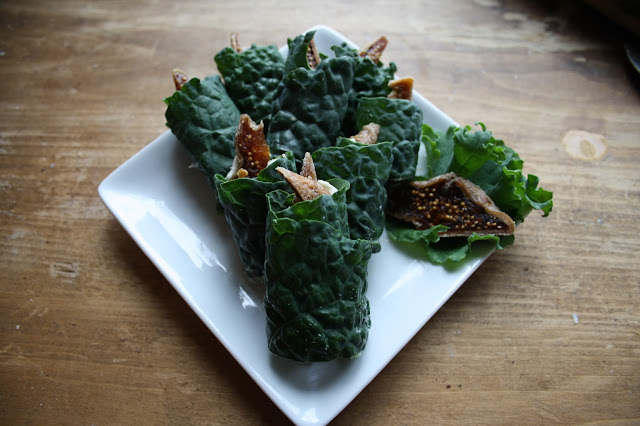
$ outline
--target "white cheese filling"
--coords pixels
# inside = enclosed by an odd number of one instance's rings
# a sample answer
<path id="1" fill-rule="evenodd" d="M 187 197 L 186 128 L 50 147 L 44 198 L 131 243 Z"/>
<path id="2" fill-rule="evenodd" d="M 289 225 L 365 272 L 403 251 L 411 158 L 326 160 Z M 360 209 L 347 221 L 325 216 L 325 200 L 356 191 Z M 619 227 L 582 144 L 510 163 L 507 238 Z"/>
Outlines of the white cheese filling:
<path id="1" fill-rule="evenodd" d="M 237 154 L 235 156 L 230 170 L 226 176 L 226 180 L 231 180 L 235 178 L 236 177 L 241 165 L 241 160 Z"/>
<path id="2" fill-rule="evenodd" d="M 317 180 L 318 184 L 319 184 L 332 195 L 339 190 L 336 188 L 328 182 L 323 180 Z"/>

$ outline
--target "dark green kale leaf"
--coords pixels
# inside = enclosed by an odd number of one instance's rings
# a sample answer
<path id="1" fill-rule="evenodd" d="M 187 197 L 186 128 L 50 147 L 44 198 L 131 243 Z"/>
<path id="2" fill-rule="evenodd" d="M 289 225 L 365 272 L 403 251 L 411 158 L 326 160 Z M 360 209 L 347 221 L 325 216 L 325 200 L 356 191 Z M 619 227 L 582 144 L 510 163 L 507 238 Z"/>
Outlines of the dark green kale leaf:
<path id="1" fill-rule="evenodd" d="M 267 119 L 271 111 L 271 104 L 275 96 L 277 87 L 283 76 L 284 60 L 275 45 L 259 46 L 253 44 L 251 47 L 238 53 L 230 47 L 225 48 L 215 55 L 214 59 L 218 69 L 223 78 L 226 89 L 240 111 L 249 115 L 256 123 Z"/>
<path id="2" fill-rule="evenodd" d="M 389 142 L 383 142 L 370 145 L 362 144 L 346 138 L 339 138 L 336 146 L 323 148 L 316 151 L 312 154 L 318 179 L 328 180 L 332 178 L 341 178 L 350 182 L 350 188 L 346 195 L 349 225 L 350 238 L 370 240 L 373 244 L 372 251 L 377 252 L 381 249 L 378 240 L 384 229 L 385 217 L 384 210 L 387 200 L 387 193 L 384 185 L 388 179 L 393 161 L 393 144 Z"/>
<path id="3" fill-rule="evenodd" d="M 349 94 L 349 107 L 342 125 L 342 135 L 349 136 L 356 134 L 358 130 L 356 126 L 356 113 L 358 108 L 359 100 L 364 97 L 387 97 L 391 90 L 387 84 L 393 79 L 397 70 L 397 66 L 392 61 L 386 68 L 382 62 L 376 63 L 369 58 L 360 56 L 358 50 L 350 47 L 343 43 L 340 47 L 336 45 L 331 48 L 334 52 L 336 57 L 345 56 L 354 58 L 354 75 L 352 88 Z"/>
<path id="4" fill-rule="evenodd" d="M 344 205 L 348 182 L 335 179 L 330 181 L 339 190 L 335 194 L 297 203 L 292 206 L 293 196 L 285 192 L 275 191 L 267 194 L 269 210 L 266 237 L 265 281 L 266 286 L 265 301 L 268 343 L 270 351 L 280 356 L 297 361 L 306 362 L 329 361 L 338 358 L 353 358 L 359 356 L 366 344 L 371 321 L 369 303 L 365 295 L 367 288 L 367 268 L 371 253 L 371 244 L 365 240 L 351 240 L 343 230 L 347 217 L 346 210 L 338 205 Z"/>
<path id="5" fill-rule="evenodd" d="M 391 99 L 384 97 L 360 98 L 357 112 L 356 125 L 358 129 L 372 122 L 380 125 L 379 141 L 390 141 L 394 143 L 393 153 L 394 161 L 389 180 L 394 181 L 408 180 L 414 177 L 416 170 L 421 137 L 423 113 L 419 106 L 410 100 L 400 99 Z"/>
<path id="6" fill-rule="evenodd" d="M 224 212 L 225 218 L 229 225 L 241 259 L 247 274 L 250 278 L 256 278 L 263 275 L 265 254 L 265 233 L 267 210 L 266 194 L 277 189 L 290 191 L 290 187 L 278 172 L 274 171 L 276 167 L 284 167 L 295 172 L 295 160 L 291 154 L 287 153 L 275 159 L 254 178 L 244 178 L 228 180 L 218 173 L 215 177 L 215 181 L 219 203 Z"/>
<path id="7" fill-rule="evenodd" d="M 328 222 L 338 231 L 343 235 L 348 236 L 349 232 L 348 213 L 346 205 L 344 193 L 349 189 L 348 182 L 341 179 L 330 179 L 329 182 L 333 182 L 334 186 L 338 187 L 339 194 L 333 197 L 334 201 L 328 199 L 323 202 L 310 203 L 300 202 L 289 204 L 278 211 L 278 219 L 282 219 L 287 218 L 298 221 L 313 221 Z M 287 198 L 286 203 L 290 202 Z"/>
<path id="8" fill-rule="evenodd" d="M 267 141 L 273 153 L 293 152 L 297 160 L 301 161 L 305 152 L 312 152 L 322 147 L 331 146 L 339 135 L 342 121 L 346 113 L 353 76 L 352 59 L 345 57 L 340 58 L 332 58 L 321 61 L 315 70 L 299 67 L 285 75 L 278 88 L 278 92 L 272 106 L 272 117 L 267 134 Z"/>
<path id="9" fill-rule="evenodd" d="M 234 103 L 228 95 L 221 81 L 219 76 L 209 76 L 203 80 L 193 78 L 171 96 L 164 99 L 167 106 L 165 114 L 167 125 L 186 149 L 196 164 L 207 176 L 212 184 L 215 173 L 226 174 L 231 167 L 235 153 L 234 141 L 236 128 L 239 121 L 240 113 Z"/>
<path id="10" fill-rule="evenodd" d="M 309 46 L 315 35 L 315 31 L 310 31 L 303 35 L 299 35 L 293 39 L 288 39 L 288 53 L 285 61 L 284 72 L 285 75 L 298 68 L 303 68 L 309 70 L 310 68 L 308 61 L 307 54 Z"/>

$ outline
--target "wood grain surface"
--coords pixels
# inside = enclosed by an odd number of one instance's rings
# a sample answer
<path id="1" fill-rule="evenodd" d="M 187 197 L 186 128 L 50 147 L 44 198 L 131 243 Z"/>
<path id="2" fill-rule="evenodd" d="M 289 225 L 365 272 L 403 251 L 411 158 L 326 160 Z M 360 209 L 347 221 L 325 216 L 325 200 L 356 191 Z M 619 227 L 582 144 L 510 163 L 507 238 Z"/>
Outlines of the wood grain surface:
<path id="1" fill-rule="evenodd" d="M 163 98 L 172 92 L 171 69 L 178 65 L 194 77 L 216 73 L 212 56 L 228 43 L 230 32 L 239 31 L 241 43 L 278 44 L 316 24 L 328 24 L 361 46 L 384 34 L 391 40 L 382 60 L 398 63 L 398 75 L 415 77 L 417 90 L 462 125 L 481 121 L 525 159 L 525 171 L 541 176 L 542 186 L 554 192 L 555 209 L 547 219 L 534 212 L 517 231 L 515 246 L 492 255 L 370 385 L 334 420 L 334 424 L 640 424 L 640 94 L 639 75 L 629 66 L 623 46 L 631 37 L 578 1 L 455 0 L 449 1 L 261 1 L 259 6 L 247 1 L 26 1 L 0 3 L 0 424 L 285 424 L 289 421 L 259 389 L 150 262 L 97 197 L 97 186 L 108 174 L 165 130 Z"/>

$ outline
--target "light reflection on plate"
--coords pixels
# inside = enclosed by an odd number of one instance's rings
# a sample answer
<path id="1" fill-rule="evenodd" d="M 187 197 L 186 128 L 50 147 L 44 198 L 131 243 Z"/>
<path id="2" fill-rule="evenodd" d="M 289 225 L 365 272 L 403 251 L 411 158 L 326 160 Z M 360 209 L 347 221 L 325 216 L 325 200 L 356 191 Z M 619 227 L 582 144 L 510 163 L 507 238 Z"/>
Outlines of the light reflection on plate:
<path id="1" fill-rule="evenodd" d="M 396 247 L 384 233 L 381 239 L 382 249 L 370 261 L 368 297 L 371 305 L 372 327 L 366 349 L 358 359 L 316 364 L 301 364 L 274 356 L 267 349 L 264 312 L 262 300 L 263 285 L 246 279 L 228 227 L 222 215 L 217 212 L 212 190 L 202 172 L 189 167 L 190 161 L 175 137 L 168 130 L 122 165 L 100 184 L 99 193 L 105 204 L 140 247 L 175 289 L 258 385 L 295 424 L 326 424 L 344 409 L 375 377 L 490 254 L 490 250 L 479 252 L 469 261 L 454 270 L 433 265 Z M 445 129 L 455 122 L 414 91 L 414 101 L 423 108 L 425 122 L 437 129 Z M 345 42 L 355 45 L 328 27 L 317 25 L 315 39 L 319 50 L 329 54 L 328 47 Z"/>

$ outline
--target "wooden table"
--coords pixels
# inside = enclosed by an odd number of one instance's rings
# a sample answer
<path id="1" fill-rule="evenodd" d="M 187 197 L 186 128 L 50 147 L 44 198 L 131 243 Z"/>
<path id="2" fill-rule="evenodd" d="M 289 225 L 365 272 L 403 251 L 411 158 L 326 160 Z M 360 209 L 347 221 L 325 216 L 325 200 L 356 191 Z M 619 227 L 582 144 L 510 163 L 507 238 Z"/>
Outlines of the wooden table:
<path id="1" fill-rule="evenodd" d="M 241 43 L 278 44 L 318 23 L 328 24 L 363 46 L 383 33 L 391 40 L 382 60 L 399 64 L 398 74 L 414 76 L 417 90 L 461 124 L 483 123 L 522 155 L 526 171 L 541 176 L 542 186 L 554 192 L 555 208 L 547 219 L 534 212 L 518 230 L 515 246 L 492 255 L 370 385 L 335 420 L 335 424 L 520 424 L 640 422 L 640 92 L 639 75 L 629 66 L 623 46 L 628 36 L 582 3 L 485 0 L 468 1 L 320 2 L 265 1 L 257 8 L 252 2 L 76 1 L 30 1 L 0 4 L 0 313 L 0 424 L 282 424 L 288 422 L 161 275 L 100 201 L 96 188 L 107 175 L 166 129 L 162 99 L 174 90 L 169 71 L 178 65 L 196 77 L 216 72 L 211 56 L 227 44 L 231 31 L 239 31 Z"/>

